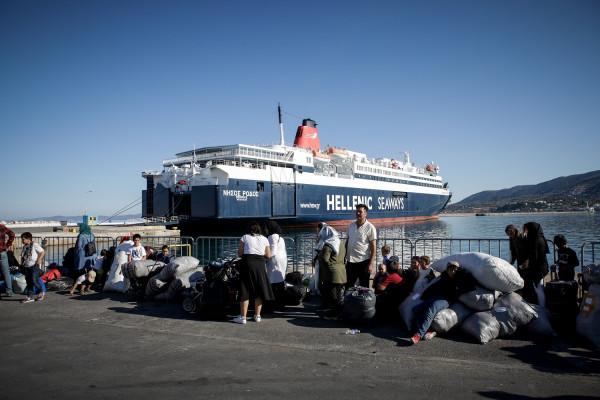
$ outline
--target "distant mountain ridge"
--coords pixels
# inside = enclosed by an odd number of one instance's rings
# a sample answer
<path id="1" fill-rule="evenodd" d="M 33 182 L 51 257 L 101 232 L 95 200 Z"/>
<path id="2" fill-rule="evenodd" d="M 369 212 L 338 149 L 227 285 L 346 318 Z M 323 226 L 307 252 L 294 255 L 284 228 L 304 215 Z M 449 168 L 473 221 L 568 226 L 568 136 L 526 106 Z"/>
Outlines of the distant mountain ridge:
<path id="1" fill-rule="evenodd" d="M 476 203 L 480 203 L 533 200 L 544 198 L 559 197 L 568 197 L 589 198 L 590 202 L 600 199 L 600 170 L 591 172 L 563 177 L 556 178 L 548 181 L 533 185 L 521 185 L 506 189 L 483 191 L 472 195 L 453 205 L 467 205 Z"/>

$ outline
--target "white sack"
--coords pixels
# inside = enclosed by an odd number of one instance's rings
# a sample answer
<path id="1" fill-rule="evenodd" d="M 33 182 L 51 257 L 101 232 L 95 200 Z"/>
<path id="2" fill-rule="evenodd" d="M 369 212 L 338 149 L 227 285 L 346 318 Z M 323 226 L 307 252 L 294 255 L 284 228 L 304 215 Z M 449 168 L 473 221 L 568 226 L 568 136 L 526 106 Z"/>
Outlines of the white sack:
<path id="1" fill-rule="evenodd" d="M 551 325 L 551 312 L 547 308 L 539 306 L 535 304 L 529 304 L 534 310 L 539 317 L 532 320 L 528 323 L 524 325 L 519 329 L 534 337 L 545 336 L 554 336 L 555 333 Z"/>
<path id="2" fill-rule="evenodd" d="M 503 259 L 486 254 L 477 252 L 472 252 L 468 253 L 457 253 L 436 261 L 430 266 L 438 272 L 443 272 L 446 268 L 447 263 L 451 261 L 457 261 L 460 265 L 471 273 L 480 285 L 490 290 L 495 290 L 506 293 L 509 293 L 522 288 L 524 283 L 516 268 Z"/>
<path id="3" fill-rule="evenodd" d="M 594 283 L 589 286 L 588 292 L 583 296 L 580 312 L 576 319 L 576 332 L 588 339 L 592 344 L 598 348 L 600 348 L 600 284 Z"/>
<path id="4" fill-rule="evenodd" d="M 494 303 L 494 308 L 490 311 L 497 320 L 500 327 L 499 336 L 508 336 L 513 334 L 517 328 L 528 323 L 533 319 L 538 318 L 538 314 L 534 310 L 529 303 L 523 300 L 521 296 L 515 293 L 511 293 L 501 297 Z"/>
<path id="5" fill-rule="evenodd" d="M 498 321 L 492 315 L 490 311 L 481 311 L 473 314 L 466 318 L 460 326 L 462 331 L 482 344 L 485 344 L 498 337 L 500 328 Z"/>
<path id="6" fill-rule="evenodd" d="M 127 263 L 128 257 L 125 251 L 121 250 L 122 251 L 115 251 L 115 256 L 113 262 L 111 266 L 110 271 L 103 288 L 104 291 L 111 291 L 124 293 L 128 290 L 130 281 L 123 275 L 121 266 Z M 127 242 L 123 242 L 117 249 L 121 248 Z"/>
<path id="7" fill-rule="evenodd" d="M 162 262 L 153 260 L 136 260 L 127 263 L 122 266 L 122 272 L 125 278 L 132 279 L 138 279 L 143 277 L 147 277 L 150 273 L 166 265 Z"/>
<path id="8" fill-rule="evenodd" d="M 486 311 L 491 309 L 495 301 L 501 294 L 500 292 L 487 289 L 477 285 L 474 291 L 461 294 L 457 299 L 469 308 L 476 311 Z"/>
<path id="9" fill-rule="evenodd" d="M 473 311 L 460 302 L 455 302 L 450 307 L 439 312 L 435 317 L 431 324 L 431 329 L 439 333 L 445 333 L 449 331 L 454 327 L 460 325 L 467 317 L 473 313 Z"/>
<path id="10" fill-rule="evenodd" d="M 193 257 L 189 256 L 182 257 L 178 257 L 171 260 L 167 266 L 161 271 L 159 275 L 159 279 L 166 282 L 177 276 L 196 269 L 199 264 L 199 260 Z"/>
<path id="11" fill-rule="evenodd" d="M 194 284 L 198 279 L 202 279 L 204 275 L 201 267 L 197 267 L 196 270 L 192 270 L 184 273 L 172 279 L 168 286 L 167 290 L 161 293 L 157 294 L 154 298 L 155 300 L 166 301 L 170 301 L 175 300 L 179 298 L 181 293 L 186 289 L 191 287 L 192 277 Z"/>

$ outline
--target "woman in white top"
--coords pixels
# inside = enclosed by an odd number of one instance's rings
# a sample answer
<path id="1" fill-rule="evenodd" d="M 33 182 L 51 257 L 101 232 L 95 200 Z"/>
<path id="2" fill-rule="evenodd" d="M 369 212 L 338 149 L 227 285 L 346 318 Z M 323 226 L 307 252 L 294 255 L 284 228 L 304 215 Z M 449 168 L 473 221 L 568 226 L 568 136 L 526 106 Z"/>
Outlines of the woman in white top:
<path id="1" fill-rule="evenodd" d="M 240 315 L 233 320 L 235 323 L 246 324 L 246 316 L 250 298 L 254 300 L 255 310 L 254 321 L 259 322 L 262 320 L 260 314 L 263 300 L 266 301 L 275 300 L 266 271 L 266 260 L 271 257 L 269 242 L 261 233 L 260 225 L 256 222 L 251 222 L 248 228 L 248 233 L 242 237 L 238 250 L 238 256 L 242 257 L 242 261 L 238 266 L 240 274 L 241 287 L 240 306 Z"/>
<path id="2" fill-rule="evenodd" d="M 267 261 L 267 273 L 275 299 L 274 306 L 274 311 L 285 311 L 285 303 L 284 299 L 285 293 L 285 277 L 287 270 L 287 255 L 285 241 L 282 236 L 282 231 L 280 226 L 274 221 L 268 221 L 265 228 L 268 238 L 271 256 Z"/>

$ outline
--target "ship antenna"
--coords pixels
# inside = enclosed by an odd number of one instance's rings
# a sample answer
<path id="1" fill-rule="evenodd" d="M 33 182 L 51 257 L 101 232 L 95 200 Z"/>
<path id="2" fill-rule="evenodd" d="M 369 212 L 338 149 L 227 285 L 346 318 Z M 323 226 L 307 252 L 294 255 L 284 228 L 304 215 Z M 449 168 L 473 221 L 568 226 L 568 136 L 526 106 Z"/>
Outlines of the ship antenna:
<path id="1" fill-rule="evenodd" d="M 278 110 L 279 124 L 280 136 L 281 142 L 281 146 L 283 146 L 285 145 L 284 140 L 284 134 L 282 121 L 281 114 L 281 110 L 280 103 L 278 103 Z"/>

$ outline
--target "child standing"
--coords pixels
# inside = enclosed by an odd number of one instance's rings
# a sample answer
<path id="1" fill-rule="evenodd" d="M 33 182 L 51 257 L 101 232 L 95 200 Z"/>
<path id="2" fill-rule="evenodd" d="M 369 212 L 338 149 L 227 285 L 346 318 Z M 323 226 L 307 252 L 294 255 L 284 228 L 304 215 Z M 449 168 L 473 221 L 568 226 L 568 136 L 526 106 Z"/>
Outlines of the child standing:
<path id="1" fill-rule="evenodd" d="M 24 246 L 23 246 L 21 254 L 21 263 L 23 266 L 25 271 L 26 285 L 26 292 L 28 293 L 21 303 L 26 303 L 33 302 L 34 300 L 33 288 L 36 287 L 38 295 L 35 300 L 39 301 L 43 300 L 45 292 L 44 292 L 40 283 L 41 268 L 40 268 L 45 252 L 43 248 L 38 244 L 33 242 L 33 238 L 31 232 L 26 232 L 21 235 L 21 240 Z"/>
<path id="2" fill-rule="evenodd" d="M 554 244 L 558 247 L 557 252 L 557 261 L 556 263 L 558 267 L 558 279 L 562 281 L 571 281 L 575 279 L 575 267 L 579 266 L 579 261 L 575 251 L 568 247 L 566 238 L 561 234 L 554 236 Z"/>
<path id="3" fill-rule="evenodd" d="M 145 249 L 141 244 L 141 235 L 137 234 L 136 233 L 133 237 L 134 245 L 128 252 L 128 261 L 145 260 L 146 258 L 146 253 Z"/>

